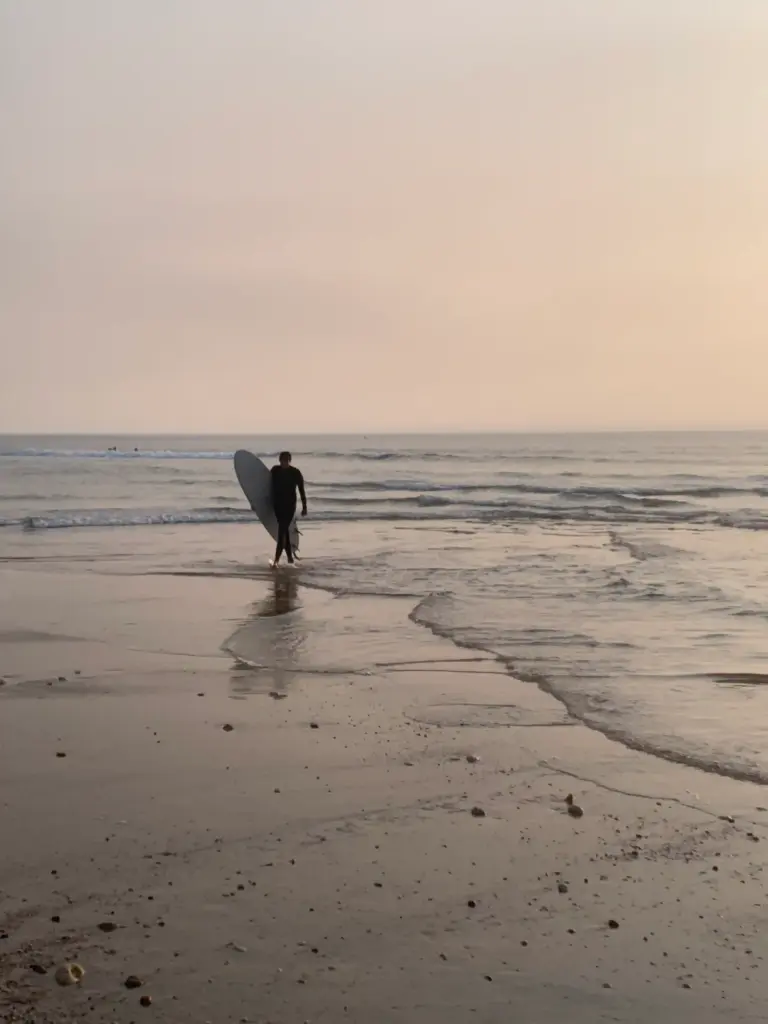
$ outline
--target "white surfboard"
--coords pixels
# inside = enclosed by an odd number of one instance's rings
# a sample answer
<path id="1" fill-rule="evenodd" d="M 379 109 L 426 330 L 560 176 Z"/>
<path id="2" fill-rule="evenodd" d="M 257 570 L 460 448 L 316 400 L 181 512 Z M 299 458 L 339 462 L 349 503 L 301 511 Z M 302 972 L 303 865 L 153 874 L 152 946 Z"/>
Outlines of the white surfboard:
<path id="1" fill-rule="evenodd" d="M 260 458 L 245 450 L 237 450 L 234 456 L 234 468 L 241 487 L 253 510 L 262 524 L 276 543 L 278 534 L 278 526 L 272 502 L 270 470 Z M 291 542 L 294 553 L 298 552 L 300 535 L 295 518 L 290 527 Z"/>

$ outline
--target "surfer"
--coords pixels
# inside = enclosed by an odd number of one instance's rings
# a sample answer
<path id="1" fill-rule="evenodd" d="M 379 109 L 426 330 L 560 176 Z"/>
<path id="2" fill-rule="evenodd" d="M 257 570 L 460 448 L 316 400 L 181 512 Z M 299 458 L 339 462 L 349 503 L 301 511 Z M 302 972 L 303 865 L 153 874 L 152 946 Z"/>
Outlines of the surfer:
<path id="1" fill-rule="evenodd" d="M 292 457 L 290 452 L 284 451 L 279 454 L 279 463 L 271 468 L 272 502 L 278 526 L 278 533 L 276 551 L 273 566 L 277 566 L 284 550 L 285 550 L 289 564 L 294 564 L 294 559 L 290 536 L 290 528 L 295 516 L 297 503 L 296 492 L 298 488 L 302 506 L 302 517 L 307 515 L 307 503 L 303 477 L 300 471 L 292 465 Z"/>

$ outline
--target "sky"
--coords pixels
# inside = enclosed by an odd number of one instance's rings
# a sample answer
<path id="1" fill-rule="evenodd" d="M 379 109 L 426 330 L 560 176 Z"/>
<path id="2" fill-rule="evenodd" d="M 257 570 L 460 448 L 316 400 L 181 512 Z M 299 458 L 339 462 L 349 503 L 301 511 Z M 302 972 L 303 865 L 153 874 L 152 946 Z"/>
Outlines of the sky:
<path id="1" fill-rule="evenodd" d="M 580 430 L 768 427 L 768 2 L 762 0 L 168 0 L 0 0 L 0 432 L 281 432 L 481 430 Z"/>

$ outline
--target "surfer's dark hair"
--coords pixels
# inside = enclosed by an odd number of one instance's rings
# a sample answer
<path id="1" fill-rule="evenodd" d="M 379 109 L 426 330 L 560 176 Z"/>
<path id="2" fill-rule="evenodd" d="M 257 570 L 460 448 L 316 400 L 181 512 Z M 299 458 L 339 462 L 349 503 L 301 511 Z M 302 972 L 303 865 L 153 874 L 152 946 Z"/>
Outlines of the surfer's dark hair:
<path id="1" fill-rule="evenodd" d="M 291 453 L 288 451 L 282 451 L 279 456 L 279 460 L 281 463 L 285 461 L 291 461 L 292 459 Z"/>

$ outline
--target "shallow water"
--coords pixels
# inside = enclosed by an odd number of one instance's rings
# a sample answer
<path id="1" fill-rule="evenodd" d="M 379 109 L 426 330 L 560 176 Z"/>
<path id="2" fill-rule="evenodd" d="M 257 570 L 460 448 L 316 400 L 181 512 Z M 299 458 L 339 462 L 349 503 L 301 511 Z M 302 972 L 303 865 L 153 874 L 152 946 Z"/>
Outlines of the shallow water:
<path id="1" fill-rule="evenodd" d="M 493 653 L 517 675 L 554 693 L 575 716 L 624 743 L 714 771 L 768 781 L 768 434 L 234 438 L 215 437 L 0 438 L 0 560 L 18 567 L 69 572 L 264 575 L 270 542 L 245 505 L 232 469 L 231 454 L 239 446 L 269 457 L 288 443 L 307 480 L 310 508 L 297 583 L 334 592 L 409 596 L 414 629 L 427 628 L 465 647 Z M 349 666 L 365 660 L 358 637 L 348 637 Z M 259 660 L 269 661 L 270 644 L 259 634 Z M 251 649 L 255 634 L 233 639 Z"/>

